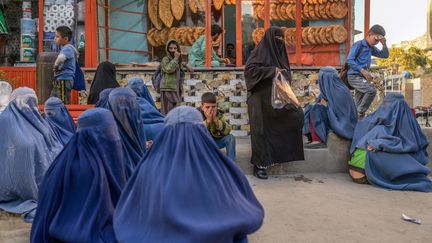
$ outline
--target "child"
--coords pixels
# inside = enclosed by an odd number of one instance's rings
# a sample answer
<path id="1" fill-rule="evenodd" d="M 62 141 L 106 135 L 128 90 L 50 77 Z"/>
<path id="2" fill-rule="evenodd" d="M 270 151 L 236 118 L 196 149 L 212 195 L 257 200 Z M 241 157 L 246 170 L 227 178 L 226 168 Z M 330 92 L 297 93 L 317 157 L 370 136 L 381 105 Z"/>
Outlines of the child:
<path id="1" fill-rule="evenodd" d="M 72 32 L 70 28 L 65 26 L 61 26 L 56 29 L 55 39 L 56 45 L 61 47 L 61 50 L 56 60 L 53 68 L 54 74 L 53 91 L 52 89 L 51 96 L 60 98 L 64 104 L 70 104 L 70 93 L 73 86 L 73 81 L 75 77 L 76 60 L 78 57 L 78 52 L 73 45 L 69 44 L 72 38 Z"/>
<path id="2" fill-rule="evenodd" d="M 202 113 L 205 125 L 208 129 L 212 137 L 220 149 L 226 147 L 226 152 L 228 157 L 235 161 L 235 138 L 231 133 L 231 126 L 225 119 L 222 111 L 217 108 L 216 95 L 210 92 L 202 94 L 201 100 L 202 104 L 200 108 L 197 109 Z"/>
<path id="3" fill-rule="evenodd" d="M 171 110 L 181 103 L 182 99 L 182 87 L 184 79 L 185 73 L 185 68 L 191 72 L 194 70 L 187 64 L 182 61 L 181 52 L 179 44 L 174 40 L 169 40 L 166 45 L 166 51 L 167 55 L 162 60 L 160 66 L 163 78 L 160 84 L 161 113 L 165 115 Z"/>
<path id="4" fill-rule="evenodd" d="M 376 90 L 370 82 L 373 78 L 369 71 L 368 71 L 371 64 L 371 55 L 380 58 L 389 58 L 389 52 L 387 47 L 385 35 L 386 33 L 383 27 L 379 25 L 373 25 L 370 29 L 367 35 L 364 39 L 354 43 L 350 50 L 347 60 L 349 66 L 348 75 L 348 82 L 355 90 L 355 100 L 359 117 L 360 119 L 364 117 L 366 112 L 376 96 Z M 382 49 L 380 50 L 374 46 L 381 42 L 382 44 Z"/>

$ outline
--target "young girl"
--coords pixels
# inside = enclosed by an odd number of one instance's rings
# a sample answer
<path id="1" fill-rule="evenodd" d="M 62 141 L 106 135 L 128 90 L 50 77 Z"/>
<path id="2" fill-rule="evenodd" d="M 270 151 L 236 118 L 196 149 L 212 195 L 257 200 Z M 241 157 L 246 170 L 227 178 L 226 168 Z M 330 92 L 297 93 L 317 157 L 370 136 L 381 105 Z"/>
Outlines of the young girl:
<path id="1" fill-rule="evenodd" d="M 190 71 L 193 71 L 191 67 L 183 62 L 181 57 L 181 53 L 179 44 L 175 40 L 171 40 L 167 42 L 166 49 L 167 56 L 164 57 L 161 62 L 161 70 L 163 77 L 160 86 L 161 113 L 165 115 L 172 109 L 178 105 L 182 102 L 182 87 L 185 74 L 185 68 Z"/>

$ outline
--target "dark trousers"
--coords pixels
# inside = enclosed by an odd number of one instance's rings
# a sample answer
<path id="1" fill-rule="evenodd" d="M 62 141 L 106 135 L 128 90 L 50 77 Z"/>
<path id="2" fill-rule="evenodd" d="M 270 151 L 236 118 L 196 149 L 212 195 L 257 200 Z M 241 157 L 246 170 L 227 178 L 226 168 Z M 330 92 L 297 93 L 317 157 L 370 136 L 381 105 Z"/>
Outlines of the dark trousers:
<path id="1" fill-rule="evenodd" d="M 70 104 L 70 100 L 71 92 L 73 85 L 73 81 L 71 80 L 57 80 L 53 81 L 53 89 L 50 96 L 60 98 L 64 104 Z"/>

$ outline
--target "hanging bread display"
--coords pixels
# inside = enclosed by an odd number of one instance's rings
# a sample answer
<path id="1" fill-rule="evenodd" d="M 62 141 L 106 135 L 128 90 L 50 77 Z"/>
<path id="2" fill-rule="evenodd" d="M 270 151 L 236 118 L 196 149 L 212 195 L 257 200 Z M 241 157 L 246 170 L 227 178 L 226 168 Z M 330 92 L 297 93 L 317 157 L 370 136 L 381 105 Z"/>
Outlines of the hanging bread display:
<path id="1" fill-rule="evenodd" d="M 302 29 L 301 37 L 302 41 L 302 45 L 316 45 L 339 44 L 344 43 L 347 39 L 348 33 L 345 27 L 341 25 L 330 25 L 328 26 L 309 26 Z M 287 46 L 294 46 L 296 42 L 295 28 L 287 28 L 283 27 L 281 28 L 284 32 L 284 36 L 285 42 Z M 253 41 L 256 45 L 260 42 L 264 35 L 264 28 L 258 28 L 253 31 L 252 36 Z"/>
<path id="2" fill-rule="evenodd" d="M 158 6 L 159 0 L 148 0 L 148 13 L 150 20 L 155 28 L 160 30 L 163 26 L 163 23 L 159 17 L 158 8 Z"/>
<path id="3" fill-rule="evenodd" d="M 345 0 L 302 0 L 302 19 L 307 20 L 335 19 L 341 19 L 345 17 L 348 13 L 348 9 L 347 4 Z M 270 8 L 270 20 L 295 20 L 296 8 L 295 1 L 288 0 L 284 0 L 280 1 L 272 1 Z M 264 1 L 253 1 L 253 14 L 255 19 L 264 19 Z"/>
<path id="4" fill-rule="evenodd" d="M 205 27 L 174 27 L 172 28 L 163 28 L 160 30 L 153 28 L 149 30 L 147 36 L 148 42 L 151 46 L 156 47 L 161 46 L 165 46 L 168 41 L 172 39 L 176 40 L 180 45 L 189 46 L 193 45 L 199 37 L 205 34 Z"/>
<path id="5" fill-rule="evenodd" d="M 171 1 L 169 0 L 159 0 L 159 17 L 162 21 L 165 26 L 169 28 L 171 27 L 174 20 L 174 18 L 171 12 Z"/>
<path id="6" fill-rule="evenodd" d="M 170 0 L 171 7 L 171 11 L 173 16 L 176 20 L 181 20 L 183 16 L 185 8 L 185 0 Z"/>

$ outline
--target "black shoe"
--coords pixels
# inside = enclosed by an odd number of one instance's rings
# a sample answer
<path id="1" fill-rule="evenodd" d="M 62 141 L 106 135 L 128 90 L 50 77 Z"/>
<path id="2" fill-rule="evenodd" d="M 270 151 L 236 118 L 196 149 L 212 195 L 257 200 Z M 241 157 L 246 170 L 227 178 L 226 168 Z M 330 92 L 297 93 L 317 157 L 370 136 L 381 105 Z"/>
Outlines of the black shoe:
<path id="1" fill-rule="evenodd" d="M 268 175 L 266 169 L 259 168 L 256 166 L 254 166 L 253 172 L 254 176 L 260 179 L 268 179 Z"/>
<path id="2" fill-rule="evenodd" d="M 314 143 L 306 144 L 305 143 L 304 148 L 309 149 L 316 149 L 327 148 L 327 145 L 325 143 L 321 142 L 317 143 Z"/>

